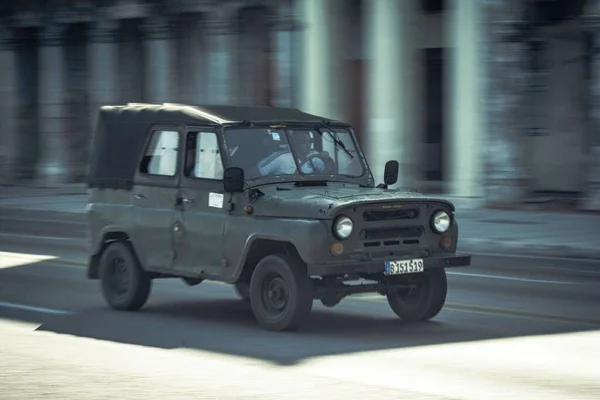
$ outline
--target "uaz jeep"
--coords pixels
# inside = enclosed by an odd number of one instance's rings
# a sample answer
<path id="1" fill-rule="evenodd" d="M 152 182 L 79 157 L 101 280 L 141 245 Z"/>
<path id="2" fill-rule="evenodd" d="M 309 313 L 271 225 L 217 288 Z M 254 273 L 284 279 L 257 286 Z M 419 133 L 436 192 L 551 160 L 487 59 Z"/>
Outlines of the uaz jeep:
<path id="1" fill-rule="evenodd" d="M 255 318 L 262 327 L 272 330 L 296 330 L 310 313 L 314 298 L 331 308 L 349 294 L 373 292 L 387 297 L 392 310 L 405 321 L 427 320 L 437 315 L 445 303 L 447 288 L 445 268 L 470 265 L 470 254 L 456 254 L 458 230 L 451 202 L 418 194 L 389 189 L 397 180 L 398 162 L 387 162 L 383 184 L 376 185 L 351 125 L 287 108 L 182 105 L 176 104 L 129 104 L 101 107 L 90 161 L 88 219 L 91 247 L 87 277 L 100 280 L 102 294 L 110 307 L 120 310 L 137 310 L 147 301 L 153 279 L 179 277 L 192 286 L 208 279 L 234 285 L 239 295 L 250 302 Z"/>

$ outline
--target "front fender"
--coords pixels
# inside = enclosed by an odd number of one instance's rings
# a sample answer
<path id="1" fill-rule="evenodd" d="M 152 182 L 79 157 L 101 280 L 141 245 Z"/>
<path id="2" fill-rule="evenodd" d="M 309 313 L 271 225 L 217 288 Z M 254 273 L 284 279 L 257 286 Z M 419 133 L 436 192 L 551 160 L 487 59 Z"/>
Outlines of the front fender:
<path id="1" fill-rule="evenodd" d="M 451 252 L 455 253 L 456 252 L 457 252 L 459 237 L 459 224 L 458 222 L 455 218 L 452 225 L 452 243 Z"/>
<path id="2" fill-rule="evenodd" d="M 325 221 L 312 219 L 291 219 L 256 217 L 242 217 L 229 217 L 224 230 L 224 250 L 223 257 L 226 262 L 226 280 L 235 280 L 240 276 L 253 244 L 258 240 L 266 240 L 275 242 L 291 244 L 305 263 L 314 263 L 325 262 L 328 246 L 328 231 Z"/>

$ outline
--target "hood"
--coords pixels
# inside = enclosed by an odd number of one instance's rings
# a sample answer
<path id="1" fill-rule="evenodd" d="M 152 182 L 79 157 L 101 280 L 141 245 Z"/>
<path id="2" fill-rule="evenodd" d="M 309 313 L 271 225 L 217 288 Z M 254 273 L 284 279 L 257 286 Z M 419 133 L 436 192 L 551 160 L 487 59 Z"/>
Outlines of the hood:
<path id="1" fill-rule="evenodd" d="M 410 201 L 439 202 L 447 205 L 454 211 L 453 204 L 442 198 L 426 196 L 420 193 L 381 189 L 377 188 L 367 188 L 350 185 L 321 187 L 294 187 L 290 185 L 271 185 L 259 188 L 264 195 L 259 197 L 253 204 L 254 208 L 253 216 L 259 216 L 289 218 L 306 218 L 329 219 L 333 217 L 339 209 L 351 205 L 371 204 Z"/>

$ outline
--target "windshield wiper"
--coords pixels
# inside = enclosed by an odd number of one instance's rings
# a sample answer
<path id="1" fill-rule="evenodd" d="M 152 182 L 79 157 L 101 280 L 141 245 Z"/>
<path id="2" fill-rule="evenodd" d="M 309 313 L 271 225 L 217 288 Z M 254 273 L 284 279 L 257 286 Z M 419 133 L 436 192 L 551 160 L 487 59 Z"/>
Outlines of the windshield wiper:
<path id="1" fill-rule="evenodd" d="M 344 143 L 336 136 L 331 132 L 331 129 L 326 122 L 322 122 L 322 126 L 323 125 L 327 128 L 327 132 L 331 134 L 330 135 L 336 145 L 342 148 L 351 159 L 355 158 L 354 157 L 346 147 Z M 319 127 L 317 130 L 321 135 L 322 137 L 323 133 Z"/>

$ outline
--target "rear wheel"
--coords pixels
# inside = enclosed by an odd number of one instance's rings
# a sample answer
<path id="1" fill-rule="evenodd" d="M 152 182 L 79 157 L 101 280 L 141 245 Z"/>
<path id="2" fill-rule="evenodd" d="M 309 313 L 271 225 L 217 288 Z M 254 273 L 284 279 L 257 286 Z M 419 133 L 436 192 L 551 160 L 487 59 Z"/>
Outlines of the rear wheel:
<path id="1" fill-rule="evenodd" d="M 260 326 L 268 330 L 282 331 L 298 329 L 311 312 L 313 301 L 313 287 L 303 262 L 295 257 L 282 254 L 265 256 L 257 265 L 253 273 L 250 285 L 250 299 L 253 312 Z"/>
<path id="2" fill-rule="evenodd" d="M 402 319 L 408 321 L 422 321 L 430 319 L 436 316 L 441 310 L 445 304 L 447 292 L 447 280 L 445 271 L 442 267 L 437 269 L 427 270 L 417 278 L 415 287 L 408 289 L 397 289 L 389 291 L 387 295 L 388 302 L 393 311 Z"/>
<path id="3" fill-rule="evenodd" d="M 142 269 L 130 246 L 126 243 L 122 242 L 116 242 L 109 245 L 104 252 L 100 261 L 100 277 L 102 293 L 105 300 L 110 307 L 114 309 L 131 311 L 140 309 L 146 302 L 149 296 L 151 287 L 152 280 L 148 274 Z"/>

